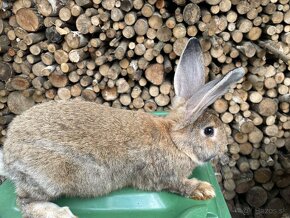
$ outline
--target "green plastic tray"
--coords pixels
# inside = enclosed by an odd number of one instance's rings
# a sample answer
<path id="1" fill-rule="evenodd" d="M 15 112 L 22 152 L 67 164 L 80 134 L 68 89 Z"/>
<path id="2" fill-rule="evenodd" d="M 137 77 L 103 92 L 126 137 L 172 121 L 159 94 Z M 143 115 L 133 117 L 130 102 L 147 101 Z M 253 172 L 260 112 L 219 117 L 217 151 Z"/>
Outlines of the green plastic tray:
<path id="1" fill-rule="evenodd" d="M 210 182 L 214 186 L 216 193 L 216 197 L 210 200 L 202 201 L 189 199 L 175 194 L 164 192 L 145 192 L 128 188 L 113 192 L 106 196 L 87 199 L 69 198 L 61 198 L 54 202 L 61 206 L 69 206 L 72 212 L 80 218 L 137 218 L 219 218 L 230 218 L 231 216 L 228 209 L 216 179 L 211 165 L 208 163 L 195 169 L 192 176 L 201 180 Z M 10 181 L 5 181 L 0 187 L 0 218 L 21 218 L 21 215 L 15 204 L 16 198 L 14 186 Z M 161 116 L 165 116 L 166 112 L 157 112 L 156 115 Z"/>

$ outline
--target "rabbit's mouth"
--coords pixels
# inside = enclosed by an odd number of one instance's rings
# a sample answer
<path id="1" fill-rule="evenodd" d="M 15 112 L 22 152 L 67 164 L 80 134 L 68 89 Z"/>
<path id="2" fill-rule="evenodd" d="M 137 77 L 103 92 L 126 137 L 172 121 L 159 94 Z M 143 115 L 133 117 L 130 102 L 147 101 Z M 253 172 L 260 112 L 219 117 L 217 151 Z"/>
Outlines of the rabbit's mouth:
<path id="1" fill-rule="evenodd" d="M 214 158 L 216 155 L 215 156 L 214 154 L 210 156 L 203 161 L 206 162 L 207 162 Z"/>

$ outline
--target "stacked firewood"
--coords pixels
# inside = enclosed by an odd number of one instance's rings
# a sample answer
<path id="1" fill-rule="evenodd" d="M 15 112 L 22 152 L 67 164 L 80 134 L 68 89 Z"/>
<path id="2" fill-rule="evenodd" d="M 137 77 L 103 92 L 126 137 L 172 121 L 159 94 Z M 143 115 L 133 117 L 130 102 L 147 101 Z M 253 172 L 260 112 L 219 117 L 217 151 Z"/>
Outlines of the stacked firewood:
<path id="1" fill-rule="evenodd" d="M 213 109 L 219 113 L 222 121 L 226 124 L 229 137 L 229 155 L 221 160 L 219 179 L 226 199 L 230 208 L 235 214 L 259 217 L 281 217 L 290 204 L 290 118 L 289 114 L 290 96 L 290 9 L 289 0 L 259 0 L 255 1 L 237 0 L 175 0 L 171 1 L 159 0 L 18 0 L 14 2 L 0 1 L 2 8 L 0 12 L 0 127 L 1 144 L 5 140 L 6 128 L 14 116 L 39 103 L 52 100 L 80 98 L 113 107 L 150 112 L 164 110 L 168 110 L 174 93 L 172 80 L 176 65 L 184 47 L 190 37 L 198 37 L 203 48 L 206 77 L 210 80 L 224 74 L 237 67 L 244 67 L 247 73 L 241 82 L 222 98 L 213 103 Z"/>

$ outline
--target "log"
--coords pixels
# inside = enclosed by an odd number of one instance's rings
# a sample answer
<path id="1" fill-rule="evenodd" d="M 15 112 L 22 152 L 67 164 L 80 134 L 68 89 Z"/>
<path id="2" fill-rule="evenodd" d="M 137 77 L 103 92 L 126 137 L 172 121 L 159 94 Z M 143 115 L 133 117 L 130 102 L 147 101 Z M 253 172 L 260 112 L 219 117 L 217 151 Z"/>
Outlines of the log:
<path id="1" fill-rule="evenodd" d="M 232 114 L 228 112 L 226 112 L 221 115 L 221 119 L 224 123 L 228 123 L 232 122 L 233 118 L 234 118 Z"/>
<path id="2" fill-rule="evenodd" d="M 114 80 L 116 80 L 121 72 L 121 68 L 116 61 L 109 69 L 107 75 L 108 78 Z"/>
<path id="3" fill-rule="evenodd" d="M 24 97 L 20 91 L 13 91 L 15 92 L 11 92 L 8 96 L 7 105 L 10 111 L 15 114 L 20 114 L 34 105 L 35 103 L 31 97 Z"/>
<path id="4" fill-rule="evenodd" d="M 42 53 L 41 56 L 41 60 L 44 64 L 50 66 L 48 65 L 52 65 L 56 62 L 55 61 L 53 54 L 49 53 L 51 52 L 45 52 L 47 53 Z"/>
<path id="5" fill-rule="evenodd" d="M 43 62 L 39 62 L 35 64 L 32 67 L 32 71 L 34 75 L 39 76 L 48 76 L 55 70 L 56 66 L 54 65 L 48 66 L 43 63 Z"/>
<path id="6" fill-rule="evenodd" d="M 141 14 L 145 17 L 147 17 L 147 18 L 152 16 L 154 12 L 154 9 L 152 5 L 148 4 L 144 4 L 141 10 Z"/>
<path id="7" fill-rule="evenodd" d="M 234 137 L 235 141 L 239 143 L 239 144 L 246 143 L 248 140 L 248 135 L 240 132 L 238 132 L 234 134 Z"/>
<path id="8" fill-rule="evenodd" d="M 162 42 L 166 42 L 170 40 L 172 36 L 172 31 L 166 26 L 162 26 L 161 28 L 157 30 L 157 36 L 156 36 L 158 40 Z"/>
<path id="9" fill-rule="evenodd" d="M 253 44 L 250 42 L 243 42 L 241 46 L 237 46 L 237 49 L 241 51 L 246 57 L 250 58 L 254 57 L 254 56 L 256 53 L 256 49 L 254 45 L 255 44 Z"/>
<path id="10" fill-rule="evenodd" d="M 122 105 L 126 106 L 130 105 L 131 101 L 131 98 L 129 94 L 121 94 L 120 97 L 120 101 Z"/>
<path id="11" fill-rule="evenodd" d="M 221 98 L 214 102 L 213 107 L 215 111 L 221 114 L 227 111 L 228 107 L 228 102 L 224 99 Z"/>
<path id="12" fill-rule="evenodd" d="M 239 152 L 244 155 L 248 155 L 251 154 L 251 153 L 253 149 L 252 144 L 247 142 L 243 143 L 240 144 Z"/>
<path id="13" fill-rule="evenodd" d="M 288 65 L 290 65 L 290 62 L 289 57 L 274 47 L 269 43 L 267 43 L 263 41 L 259 41 L 259 46 L 260 46 L 270 52 L 278 58 L 282 60 Z"/>
<path id="14" fill-rule="evenodd" d="M 268 98 L 264 98 L 257 106 L 257 112 L 263 116 L 267 117 L 268 116 L 274 115 L 277 112 L 278 108 L 277 102 L 275 100 Z"/>
<path id="15" fill-rule="evenodd" d="M 126 41 L 122 41 L 116 49 L 115 52 L 114 56 L 115 54 L 116 59 L 121 60 L 123 59 L 127 50 L 128 46 L 128 42 Z"/>
<path id="16" fill-rule="evenodd" d="M 248 192 L 251 188 L 253 185 L 251 181 L 248 181 L 248 179 L 239 179 L 235 181 L 236 185 L 235 192 L 239 194 L 243 194 Z"/>
<path id="17" fill-rule="evenodd" d="M 135 22 L 134 27 L 135 33 L 138 35 L 145 35 L 147 32 L 149 27 L 148 22 L 147 20 L 143 19 L 139 19 Z"/>
<path id="18" fill-rule="evenodd" d="M 132 103 L 134 107 L 134 108 L 139 109 L 141 109 L 144 105 L 144 100 L 140 97 L 136 97 L 138 98 L 134 98 L 132 102 Z"/>
<path id="19" fill-rule="evenodd" d="M 68 53 L 61 49 L 57 50 L 54 52 L 54 58 L 55 60 L 58 64 L 67 63 L 69 59 Z"/>
<path id="20" fill-rule="evenodd" d="M 85 7 L 90 7 L 92 5 L 92 1 L 88 0 L 77 0 L 75 1 L 78 6 Z"/>
<path id="21" fill-rule="evenodd" d="M 248 161 L 245 157 L 241 157 L 237 162 L 237 165 L 240 171 L 242 172 L 246 172 L 250 170 L 249 162 Z"/>
<path id="22" fill-rule="evenodd" d="M 79 49 L 75 49 L 70 51 L 68 55 L 70 61 L 76 63 L 80 62 L 81 61 L 86 59 L 89 55 L 84 49 L 85 48 L 81 48 Z"/>
<path id="23" fill-rule="evenodd" d="M 143 5 L 143 1 L 139 0 L 140 1 L 125 0 L 123 1 L 121 1 L 121 3 L 120 7 L 123 11 L 127 12 L 131 11 L 131 10 L 133 7 L 133 5 L 136 10 L 140 10 L 141 9 Z"/>
<path id="24" fill-rule="evenodd" d="M 34 10 L 30 8 L 20 8 L 16 13 L 16 20 L 19 26 L 25 30 L 31 32 L 35 32 L 39 30 L 43 25 L 43 18 Z"/>
<path id="25" fill-rule="evenodd" d="M 234 191 L 236 187 L 235 183 L 233 179 L 227 179 L 226 181 L 225 179 L 223 185 L 226 190 L 229 191 Z"/>
<path id="26" fill-rule="evenodd" d="M 152 83 L 155 85 L 161 85 L 164 79 L 164 70 L 163 65 L 159 64 L 154 64 L 152 65 L 151 65 L 146 69 L 145 74 L 146 79 L 147 79 Z"/>
<path id="27" fill-rule="evenodd" d="M 68 79 L 67 76 L 60 72 L 56 71 L 50 74 L 48 78 L 50 82 L 53 87 L 61 88 L 65 87 L 68 83 Z M 65 92 L 67 92 L 66 90 Z"/>
<path id="28" fill-rule="evenodd" d="M 164 81 L 160 86 L 160 93 L 166 95 L 170 94 L 170 92 L 172 89 L 172 85 L 170 81 Z"/>
<path id="29" fill-rule="evenodd" d="M 169 96 L 164 94 L 160 94 L 154 98 L 157 105 L 160 106 L 165 106 L 169 104 L 170 100 Z"/>
<path id="30" fill-rule="evenodd" d="M 158 13 L 154 13 L 148 20 L 148 25 L 152 28 L 157 30 L 162 27 L 163 23 L 163 20 L 160 14 Z"/>
<path id="31" fill-rule="evenodd" d="M 232 4 L 230 0 L 221 0 L 219 4 L 219 8 L 221 12 L 226 12 L 230 11 Z"/>
<path id="32" fill-rule="evenodd" d="M 42 50 L 39 44 L 36 44 L 32 45 L 29 49 L 29 50 L 32 55 L 37 56 L 42 52 Z M 27 46 L 25 43 L 26 49 L 24 50 L 27 50 Z M 21 42 L 23 42 L 22 40 Z"/>
<path id="33" fill-rule="evenodd" d="M 85 100 L 90 101 L 95 101 L 95 100 L 97 96 L 95 92 L 93 90 L 89 89 L 84 89 L 81 94 L 81 95 Z"/>
<path id="34" fill-rule="evenodd" d="M 42 90 L 43 87 L 44 89 L 44 82 L 47 81 L 42 77 L 35 77 L 32 81 L 32 83 L 31 81 L 33 87 L 38 90 Z M 47 87 L 45 87 L 45 88 L 49 88 Z"/>
<path id="35" fill-rule="evenodd" d="M 105 87 L 102 91 L 101 93 L 103 98 L 107 101 L 111 101 L 116 100 L 118 96 L 117 92 L 117 88 L 115 87 L 111 88 L 107 87 Z"/>
<path id="36" fill-rule="evenodd" d="M 70 93 L 71 91 L 71 96 L 75 97 L 80 96 L 82 91 L 82 87 L 78 84 L 74 84 L 76 85 L 71 86 Z"/>
<path id="37" fill-rule="evenodd" d="M 256 182 L 261 183 L 265 183 L 269 182 L 272 176 L 272 173 L 270 169 L 268 168 L 261 168 L 257 169 L 254 173 L 254 178 Z"/>
<path id="38" fill-rule="evenodd" d="M 70 48 L 75 49 L 83 47 L 86 45 L 87 45 L 88 41 L 87 38 L 75 31 L 73 31 L 69 33 L 65 36 L 65 40 Z"/>
<path id="39" fill-rule="evenodd" d="M 133 27 L 131 26 L 126 26 L 122 31 L 123 36 L 128 39 L 132 38 L 135 34 L 135 31 Z"/>
<path id="40" fill-rule="evenodd" d="M 77 66 L 71 63 L 62 63 L 60 66 L 60 68 L 63 73 L 67 73 L 73 71 L 77 69 Z"/>
<path id="41" fill-rule="evenodd" d="M 89 28 L 91 27 L 92 23 L 91 24 L 91 19 L 84 14 L 82 14 L 77 18 L 76 23 L 76 27 L 79 32 L 83 34 L 88 34 L 89 32 Z"/>
<path id="42" fill-rule="evenodd" d="M 240 149 L 238 143 L 233 143 L 229 145 L 229 149 L 228 149 L 231 154 L 238 154 Z"/>
<path id="43" fill-rule="evenodd" d="M 263 99 L 263 97 L 259 92 L 255 91 L 253 92 L 251 92 L 249 96 L 249 100 L 253 103 L 260 103 Z"/>
<path id="44" fill-rule="evenodd" d="M 198 5 L 196 4 L 190 3 L 186 5 L 183 11 L 183 18 L 185 22 L 189 25 L 193 25 L 199 20 L 200 16 L 201 12 L 200 14 L 200 9 Z"/>
<path id="45" fill-rule="evenodd" d="M 142 92 L 141 88 L 139 86 L 135 86 L 135 88 L 134 86 L 131 93 L 131 97 L 134 99 L 140 96 Z"/>
<path id="46" fill-rule="evenodd" d="M 145 102 L 144 109 L 146 112 L 151 112 L 156 111 L 157 107 L 156 103 L 152 100 L 148 100 Z"/>
<path id="47" fill-rule="evenodd" d="M 249 205 L 255 208 L 258 208 L 262 206 L 266 203 L 267 199 L 267 193 L 262 187 L 256 186 L 255 186 L 248 191 L 246 195 L 246 200 Z"/>
<path id="48" fill-rule="evenodd" d="M 129 92 L 130 88 L 129 84 L 127 82 L 124 78 L 121 78 L 116 81 L 117 91 L 119 93 L 125 93 Z"/>
<path id="49" fill-rule="evenodd" d="M 280 193 L 283 199 L 289 204 L 290 202 L 289 198 L 290 200 L 290 186 L 289 186 L 286 188 L 281 190 Z"/>
<path id="50" fill-rule="evenodd" d="M 13 72 L 12 73 L 12 68 L 10 64 L 4 62 L 0 62 L 0 80 L 5 82 L 8 81 L 10 77 L 11 77 Z"/>
<path id="51" fill-rule="evenodd" d="M 24 76 L 20 76 L 16 77 L 13 77 L 10 82 L 11 87 L 15 90 L 19 90 L 19 91 L 28 89 L 30 86 L 30 82 L 28 78 Z"/>
<path id="52" fill-rule="evenodd" d="M 69 88 L 63 87 L 65 88 L 59 88 L 57 92 L 57 97 L 58 95 L 59 99 L 63 100 L 67 100 L 71 98 L 71 93 Z"/>
<path id="53" fill-rule="evenodd" d="M 187 38 L 179 38 L 174 42 L 173 47 L 173 51 L 174 51 L 176 55 L 181 56 L 182 52 L 185 47 L 188 40 Z"/>
<path id="54" fill-rule="evenodd" d="M 5 35 L 1 35 L 0 38 L 0 54 L 3 53 L 7 52 L 8 51 L 10 42 L 8 37 Z"/>
<path id="55" fill-rule="evenodd" d="M 50 16 L 54 16 L 57 15 L 57 11 L 58 11 L 60 10 L 55 10 L 54 12 L 53 8 L 54 9 L 49 1 L 42 0 L 38 0 L 40 1 L 37 1 L 37 8 L 40 14 L 46 17 Z"/>
<path id="56" fill-rule="evenodd" d="M 86 76 L 86 75 L 82 77 L 80 81 L 80 85 L 85 88 L 86 87 L 87 87 L 92 84 L 92 80 L 93 80 L 90 76 Z"/>
<path id="57" fill-rule="evenodd" d="M 43 40 L 44 38 L 45 40 L 45 34 L 41 33 L 30 33 L 26 35 L 23 39 L 24 43 L 28 45 L 28 46 L 34 44 Z"/>

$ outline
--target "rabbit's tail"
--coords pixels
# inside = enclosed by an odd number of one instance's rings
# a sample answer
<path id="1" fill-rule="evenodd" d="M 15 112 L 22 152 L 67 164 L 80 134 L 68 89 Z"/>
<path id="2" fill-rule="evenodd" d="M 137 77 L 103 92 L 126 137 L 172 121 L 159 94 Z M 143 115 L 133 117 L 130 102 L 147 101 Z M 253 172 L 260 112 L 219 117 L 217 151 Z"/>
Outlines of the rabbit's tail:
<path id="1" fill-rule="evenodd" d="M 3 154 L 3 150 L 0 148 L 0 175 L 2 176 L 6 176 L 7 174 L 4 168 Z"/>

